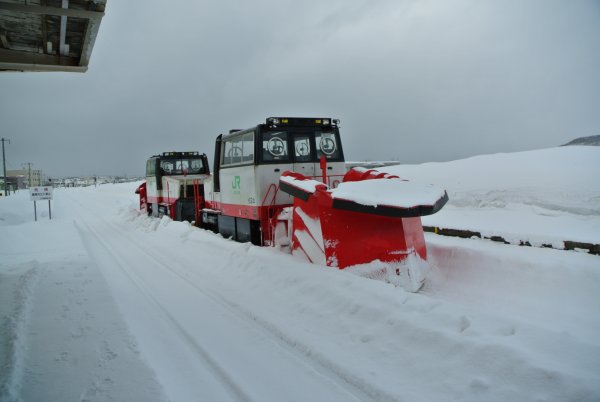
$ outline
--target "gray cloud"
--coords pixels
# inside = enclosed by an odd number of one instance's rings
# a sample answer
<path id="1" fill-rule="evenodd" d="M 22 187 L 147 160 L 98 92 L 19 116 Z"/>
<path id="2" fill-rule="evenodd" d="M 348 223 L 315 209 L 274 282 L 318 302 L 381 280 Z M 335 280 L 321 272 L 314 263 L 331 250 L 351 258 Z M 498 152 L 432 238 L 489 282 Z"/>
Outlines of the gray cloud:
<path id="1" fill-rule="evenodd" d="M 7 155 L 11 168 L 29 160 L 50 175 L 103 174 L 141 174 L 147 156 L 167 150 L 201 150 L 212 158 L 214 137 L 227 129 L 250 127 L 270 115 L 327 116 L 341 118 L 347 159 L 396 159 L 408 163 L 455 159 L 475 154 L 533 149 L 558 145 L 576 137 L 600 133 L 600 5 L 599 1 L 462 1 L 319 1 L 313 0 L 193 2 L 117 1 L 109 1 L 87 74 L 42 73 L 0 75 L 0 118 L 3 136 L 12 139 Z"/>

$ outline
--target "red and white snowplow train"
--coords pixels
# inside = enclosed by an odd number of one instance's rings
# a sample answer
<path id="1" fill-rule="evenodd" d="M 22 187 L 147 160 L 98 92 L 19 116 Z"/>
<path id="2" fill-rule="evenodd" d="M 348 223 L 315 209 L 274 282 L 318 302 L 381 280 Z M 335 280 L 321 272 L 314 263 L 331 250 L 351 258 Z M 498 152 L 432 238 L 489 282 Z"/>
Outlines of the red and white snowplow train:
<path id="1" fill-rule="evenodd" d="M 427 185 L 421 185 L 374 170 L 356 168 L 346 171 L 338 120 L 327 118 L 298 118 L 270 117 L 265 123 L 243 130 L 233 130 L 216 138 L 213 173 L 210 174 L 206 156 L 195 152 L 170 152 L 150 158 L 147 163 L 146 180 L 137 190 L 140 195 L 140 208 L 155 216 L 168 215 L 175 220 L 186 220 L 240 242 L 250 242 L 256 245 L 277 247 L 316 264 L 351 270 L 364 276 L 387 280 L 414 292 L 422 286 L 428 266 L 426 246 L 420 217 L 438 212 L 448 200 L 446 192 Z"/>
<path id="2" fill-rule="evenodd" d="M 136 192 L 140 197 L 140 209 L 155 217 L 166 215 L 170 216 L 173 220 L 197 222 L 200 209 L 204 207 L 204 182 L 210 175 L 208 160 L 205 154 L 200 154 L 196 152 L 165 152 L 160 155 L 156 155 L 149 158 L 146 164 L 146 182 L 139 186 Z"/>

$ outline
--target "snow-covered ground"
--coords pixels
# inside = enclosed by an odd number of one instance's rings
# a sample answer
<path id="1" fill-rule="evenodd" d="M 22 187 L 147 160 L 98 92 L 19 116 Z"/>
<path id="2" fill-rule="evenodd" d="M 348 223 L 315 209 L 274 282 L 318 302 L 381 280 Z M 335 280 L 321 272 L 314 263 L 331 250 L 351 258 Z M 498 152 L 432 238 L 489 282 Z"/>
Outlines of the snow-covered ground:
<path id="1" fill-rule="evenodd" d="M 484 236 L 501 236 L 512 243 L 529 241 L 533 245 L 551 244 L 563 249 L 562 241 L 573 241 L 600 244 L 600 147 L 588 146 L 568 146 L 533 151 L 479 156 L 451 162 L 382 167 L 378 169 L 407 179 L 435 185 L 447 189 L 450 201 L 438 214 L 423 218 L 423 225 L 478 231 Z"/>
<path id="2" fill-rule="evenodd" d="M 38 203 L 39 222 L 33 222 L 33 205 L 24 191 L 0 201 L 0 401 L 427 401 L 600 401 L 600 257 L 579 252 L 506 245 L 479 239 L 462 239 L 426 234 L 432 269 L 422 292 L 413 295 L 386 283 L 308 264 L 273 249 L 235 243 L 185 223 L 149 218 L 136 212 L 135 184 L 108 184 L 103 186 L 54 190 L 53 219 L 48 221 L 45 203 Z M 385 168 L 401 176 L 447 188 L 451 201 L 440 213 L 425 219 L 431 224 L 494 232 L 539 241 L 578 240 L 598 243 L 600 211 L 599 170 L 600 148 L 567 147 L 526 153 L 484 156 L 454 162 Z"/>

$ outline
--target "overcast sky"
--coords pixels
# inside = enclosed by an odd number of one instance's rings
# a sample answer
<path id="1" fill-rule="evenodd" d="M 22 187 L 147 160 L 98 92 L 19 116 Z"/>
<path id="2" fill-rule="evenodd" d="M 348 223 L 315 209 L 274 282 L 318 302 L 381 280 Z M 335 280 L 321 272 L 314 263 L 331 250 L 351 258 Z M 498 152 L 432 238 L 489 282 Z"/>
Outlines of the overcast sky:
<path id="1" fill-rule="evenodd" d="M 199 1 L 109 0 L 87 73 L 0 73 L 0 135 L 12 141 L 7 147 L 7 168 L 20 168 L 25 161 L 52 177 L 71 175 L 142 175 L 147 157 L 168 150 L 196 150 L 207 153 L 212 163 L 215 136 L 232 128 L 246 128 L 262 122 L 269 116 L 318 116 L 339 118 L 347 160 L 398 160 L 404 163 L 452 160 L 479 154 L 527 150 L 561 145 L 576 137 L 600 134 L 600 0 L 325 0 L 237 0 Z"/>

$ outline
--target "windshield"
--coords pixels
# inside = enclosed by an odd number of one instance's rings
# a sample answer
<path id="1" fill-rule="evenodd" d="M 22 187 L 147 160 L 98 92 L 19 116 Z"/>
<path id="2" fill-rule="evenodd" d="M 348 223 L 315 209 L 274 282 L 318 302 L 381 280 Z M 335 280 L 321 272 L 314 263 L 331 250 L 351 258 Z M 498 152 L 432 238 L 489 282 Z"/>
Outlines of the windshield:
<path id="1" fill-rule="evenodd" d="M 262 152 L 263 160 L 266 161 L 286 161 L 289 159 L 288 154 L 288 145 L 287 143 L 288 133 L 284 131 L 278 131 L 276 132 L 267 132 L 263 134 Z"/>
<path id="2" fill-rule="evenodd" d="M 337 159 L 340 157 L 340 153 L 336 138 L 334 133 L 316 132 L 315 135 L 315 140 L 317 151 L 317 159 L 320 159 L 323 154 L 327 159 Z"/>
<path id="3" fill-rule="evenodd" d="M 167 159 L 161 160 L 160 166 L 161 168 L 161 173 L 165 175 L 197 174 L 205 173 L 202 159 L 198 158 L 197 159 L 187 158 L 174 158 L 172 159 Z"/>
<path id="4" fill-rule="evenodd" d="M 310 131 L 295 131 L 291 130 L 287 131 L 266 131 L 262 133 L 262 162 L 282 162 L 284 163 L 292 161 L 295 163 L 318 162 L 323 155 L 328 160 L 339 161 L 343 158 L 337 133 L 333 131 L 324 131 L 320 130 Z"/>

